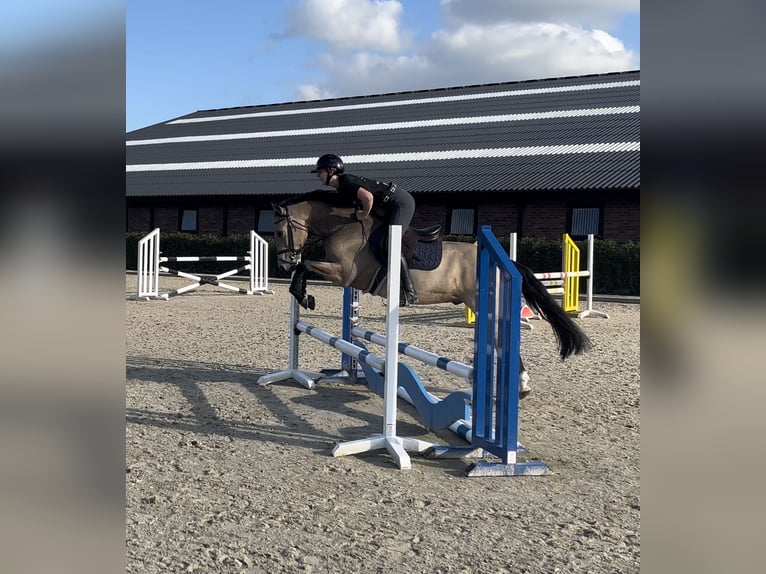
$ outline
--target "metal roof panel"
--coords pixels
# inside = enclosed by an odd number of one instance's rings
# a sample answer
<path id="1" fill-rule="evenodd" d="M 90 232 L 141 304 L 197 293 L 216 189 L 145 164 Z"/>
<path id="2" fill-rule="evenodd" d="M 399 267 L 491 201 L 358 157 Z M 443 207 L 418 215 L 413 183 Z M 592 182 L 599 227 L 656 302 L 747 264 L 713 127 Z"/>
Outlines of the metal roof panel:
<path id="1" fill-rule="evenodd" d="M 299 193 L 315 188 L 317 181 L 307 168 L 314 158 L 329 151 L 358 160 L 347 165 L 358 174 L 393 179 L 415 192 L 502 191 L 557 189 L 637 189 L 640 185 L 640 71 L 492 84 L 304 102 L 201 111 L 167 122 L 128 133 L 127 141 L 187 137 L 197 139 L 126 147 L 128 196 L 227 195 L 259 195 Z M 581 114 L 583 110 L 634 106 L 632 113 Z M 478 116 L 515 117 L 511 120 L 481 121 Z M 166 171 L 134 172 L 148 164 Z M 265 136 L 234 138 L 243 134 L 255 134 L 271 132 Z M 632 142 L 638 145 L 620 148 L 617 144 Z M 225 117 L 211 121 L 181 121 Z M 520 119 L 519 114 L 539 114 Z M 172 170 L 161 167 L 167 164 L 176 165 Z"/>

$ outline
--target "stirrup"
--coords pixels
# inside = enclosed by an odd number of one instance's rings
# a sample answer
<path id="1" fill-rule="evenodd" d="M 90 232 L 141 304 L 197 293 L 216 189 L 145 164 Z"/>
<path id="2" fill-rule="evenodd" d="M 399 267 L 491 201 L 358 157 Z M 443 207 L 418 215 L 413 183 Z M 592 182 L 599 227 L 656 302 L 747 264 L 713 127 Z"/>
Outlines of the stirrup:
<path id="1" fill-rule="evenodd" d="M 418 303 L 418 299 L 417 294 L 413 292 L 409 294 L 405 291 L 400 291 L 400 307 L 404 307 L 412 305 L 416 305 Z"/>

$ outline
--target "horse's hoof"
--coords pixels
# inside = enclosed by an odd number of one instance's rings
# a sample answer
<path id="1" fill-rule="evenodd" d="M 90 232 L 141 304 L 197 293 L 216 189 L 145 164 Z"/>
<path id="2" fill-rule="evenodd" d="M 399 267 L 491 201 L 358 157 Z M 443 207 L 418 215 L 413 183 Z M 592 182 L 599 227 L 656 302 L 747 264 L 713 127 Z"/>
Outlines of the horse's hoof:
<path id="1" fill-rule="evenodd" d="M 306 298 L 309 311 L 310 310 L 314 310 L 315 308 L 315 297 L 312 295 L 308 295 Z"/>
<path id="2" fill-rule="evenodd" d="M 299 300 L 299 303 L 301 307 L 308 310 L 309 308 L 309 303 L 308 298 L 309 297 L 305 296 Z"/>

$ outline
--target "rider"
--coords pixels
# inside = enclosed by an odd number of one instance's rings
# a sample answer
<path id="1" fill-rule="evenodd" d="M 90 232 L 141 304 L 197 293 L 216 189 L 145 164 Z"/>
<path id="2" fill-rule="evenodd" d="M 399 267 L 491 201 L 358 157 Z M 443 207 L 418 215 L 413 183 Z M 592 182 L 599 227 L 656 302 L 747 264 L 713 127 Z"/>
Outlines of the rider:
<path id="1" fill-rule="evenodd" d="M 342 194 L 346 195 L 350 201 L 361 206 L 359 216 L 362 220 L 371 214 L 388 225 L 402 225 L 402 235 L 408 229 L 415 210 L 415 202 L 410 193 L 393 183 L 385 183 L 363 177 L 345 173 L 343 159 L 334 154 L 324 154 L 317 160 L 315 169 L 310 173 L 316 173 L 324 185 L 335 187 Z M 402 296 L 399 303 L 403 306 L 417 303 L 417 297 L 405 257 L 401 255 Z"/>

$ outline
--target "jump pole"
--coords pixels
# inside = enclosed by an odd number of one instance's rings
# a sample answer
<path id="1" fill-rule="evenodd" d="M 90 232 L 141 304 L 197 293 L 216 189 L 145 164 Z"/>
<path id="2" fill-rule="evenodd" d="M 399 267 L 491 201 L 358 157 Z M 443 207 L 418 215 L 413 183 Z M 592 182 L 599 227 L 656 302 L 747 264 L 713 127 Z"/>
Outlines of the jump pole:
<path id="1" fill-rule="evenodd" d="M 578 311 L 579 299 L 579 278 L 586 278 L 586 308 L 576 313 L 578 318 L 592 317 L 609 318 L 607 313 L 593 309 L 594 246 L 594 234 L 587 235 L 587 263 L 586 270 L 580 270 L 580 253 L 579 249 L 569 235 L 565 233 L 563 237 L 562 266 L 563 272 L 551 272 L 535 273 L 535 277 L 544 282 L 555 282 L 556 286 L 548 289 L 549 293 L 563 295 L 564 311 Z M 510 258 L 515 261 L 517 254 L 517 232 L 510 233 L 509 254 Z M 524 317 L 521 323 L 522 328 L 532 329 L 532 325 Z M 534 315 L 528 318 L 540 319 Z M 558 285 L 563 284 L 563 288 Z"/>

